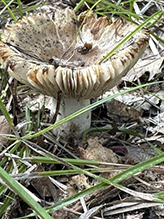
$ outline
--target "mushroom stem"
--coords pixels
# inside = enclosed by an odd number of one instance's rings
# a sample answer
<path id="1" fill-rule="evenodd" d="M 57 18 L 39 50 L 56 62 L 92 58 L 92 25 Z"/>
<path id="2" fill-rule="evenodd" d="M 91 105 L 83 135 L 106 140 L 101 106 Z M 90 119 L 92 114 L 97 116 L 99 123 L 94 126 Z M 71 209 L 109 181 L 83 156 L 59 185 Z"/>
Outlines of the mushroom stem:
<path id="1" fill-rule="evenodd" d="M 64 139 L 67 139 L 77 137 L 81 137 L 83 132 L 90 127 L 91 121 L 91 111 L 86 111 L 88 112 L 83 113 L 68 121 L 62 124 L 53 130 L 53 133 L 58 136 L 64 137 Z M 90 105 L 90 100 L 88 99 L 83 100 L 69 99 L 62 98 L 60 104 L 59 112 L 58 113 L 56 118 L 56 122 L 57 122 L 63 119 L 81 109 L 86 106 Z M 57 102 L 58 101 L 54 98 L 52 98 L 52 106 L 51 115 L 52 117 L 55 113 Z"/>

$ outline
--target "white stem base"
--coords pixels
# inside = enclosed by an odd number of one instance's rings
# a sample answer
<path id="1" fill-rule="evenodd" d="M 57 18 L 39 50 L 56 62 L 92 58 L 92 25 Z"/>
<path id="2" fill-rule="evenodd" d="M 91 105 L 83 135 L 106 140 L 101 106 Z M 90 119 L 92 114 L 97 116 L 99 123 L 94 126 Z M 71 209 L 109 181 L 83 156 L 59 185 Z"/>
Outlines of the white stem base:
<path id="1" fill-rule="evenodd" d="M 58 136 L 60 136 L 65 139 L 72 138 L 77 138 L 81 137 L 83 132 L 87 129 L 90 128 L 91 120 L 91 112 L 90 110 L 76 117 L 61 125 L 56 128 L 54 128 L 53 133 Z M 74 99 L 61 99 L 60 108 L 57 117 L 56 122 L 57 122 L 64 118 L 81 109 L 86 106 L 90 105 L 90 100 L 88 99 L 79 101 Z M 52 107 L 51 114 L 54 115 L 55 113 L 57 101 L 53 97 L 52 102 Z"/>

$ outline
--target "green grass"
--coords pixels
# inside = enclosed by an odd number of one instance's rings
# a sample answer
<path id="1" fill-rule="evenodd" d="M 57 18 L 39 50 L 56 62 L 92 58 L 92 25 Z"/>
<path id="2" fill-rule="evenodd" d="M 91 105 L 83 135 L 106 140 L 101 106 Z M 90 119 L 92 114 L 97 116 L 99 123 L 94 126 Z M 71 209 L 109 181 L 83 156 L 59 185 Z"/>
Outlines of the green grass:
<path id="1" fill-rule="evenodd" d="M 89 110 L 93 109 L 106 102 L 120 95 L 139 89 L 143 89 L 151 85 L 162 83 L 163 82 L 154 82 L 132 87 L 132 88 L 119 92 L 109 97 L 100 100 L 78 111 L 64 119 L 46 128 L 40 130 L 42 120 L 39 110 L 37 115 L 32 113 L 29 107 L 26 107 L 25 113 L 27 124 L 26 125 L 26 130 L 23 136 L 17 131 L 12 118 L 6 108 L 6 98 L 1 92 L 0 105 L 0 110 L 5 117 L 13 132 L 13 135 L 4 134 L 3 136 L 11 140 L 10 144 L 6 150 L 0 151 L 0 177 L 3 181 L 0 185 L 0 197 L 3 197 L 3 203 L 0 207 L 0 217 L 2 217 L 12 203 L 16 195 L 20 196 L 31 208 L 33 213 L 27 216 L 27 214 L 24 218 L 35 216 L 39 216 L 44 219 L 52 218 L 50 213 L 75 202 L 85 196 L 111 185 L 128 194 L 142 199 L 148 201 L 164 203 L 164 197 L 163 192 L 155 193 L 138 193 L 121 185 L 121 182 L 146 169 L 148 169 L 164 161 L 164 153 L 159 150 L 156 156 L 140 163 L 129 167 L 125 166 L 123 171 L 108 179 L 101 177 L 97 173 L 110 171 L 110 168 L 99 168 L 100 162 L 96 161 L 81 160 L 75 155 L 62 145 L 61 148 L 73 158 L 61 158 L 47 151 L 37 143 L 38 141 L 38 137 L 48 137 L 50 131 L 73 118 Z M 55 176 L 80 174 L 84 174 L 93 178 L 99 181 L 99 183 L 72 196 L 66 198 L 50 206 L 42 207 L 26 189 L 23 185 L 24 180 L 17 181 L 11 174 L 15 171 L 16 168 L 18 176 L 25 173 L 33 163 L 45 166 L 49 164 L 60 164 L 63 168 L 68 167 L 63 170 L 36 172 L 36 176 Z M 94 10 L 99 15 L 107 15 L 111 17 L 118 15 L 132 22 L 137 22 L 140 18 L 140 24 L 134 32 L 129 34 L 128 38 L 120 42 L 119 46 L 125 43 L 131 36 L 144 27 L 150 28 L 158 22 L 163 12 L 159 11 L 150 16 L 145 15 L 141 17 L 134 12 L 134 1 L 117 1 L 116 4 L 104 0 L 96 1 L 87 0 L 86 3 L 91 3 L 93 7 L 89 10 Z M 10 17 L 12 20 L 16 21 L 23 16 L 26 12 L 35 10 L 40 5 L 25 5 L 19 0 L 9 1 L 1 0 L 0 9 L 0 19 L 4 20 Z M 84 3 L 85 2 L 82 0 L 74 7 L 75 13 L 81 8 Z M 137 133 L 127 129 L 125 132 L 133 136 L 137 136 Z M 86 141 L 86 134 L 96 130 L 90 129 L 85 131 L 83 140 Z M 107 58 L 115 52 L 119 48 L 116 48 L 104 57 Z M 60 144 L 51 136 L 52 140 L 60 149 Z M 163 42 L 155 33 L 151 33 L 160 41 Z M 1 71 L 1 82 L 3 79 L 3 75 Z M 8 152 L 8 156 L 3 152 Z M 82 166 L 88 166 L 83 169 Z M 29 123 L 27 122 L 33 121 L 33 123 Z M 143 138 L 139 134 L 138 137 Z"/>

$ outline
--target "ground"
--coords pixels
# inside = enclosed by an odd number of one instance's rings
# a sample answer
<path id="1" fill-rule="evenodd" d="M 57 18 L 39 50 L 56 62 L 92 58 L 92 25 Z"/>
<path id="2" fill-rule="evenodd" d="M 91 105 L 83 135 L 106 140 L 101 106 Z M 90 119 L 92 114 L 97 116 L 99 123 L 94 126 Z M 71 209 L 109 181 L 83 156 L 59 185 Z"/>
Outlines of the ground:
<path id="1" fill-rule="evenodd" d="M 53 135 L 52 131 L 46 129 L 50 124 L 50 98 L 37 93 L 8 76 L 5 70 L 1 68 L 1 98 L 5 107 L 14 123 L 14 130 L 1 103 L 0 125 L 0 166 L 15 179 L 19 181 L 27 190 L 31 197 L 42 206 L 50 209 L 51 218 L 62 219 L 68 218 L 73 219 L 103 218 L 118 219 L 164 219 L 164 199 L 163 195 L 164 187 L 164 165 L 163 145 L 164 123 L 163 116 L 164 112 L 163 61 L 163 15 L 158 23 L 148 29 L 153 33 L 148 47 L 138 62 L 122 80 L 119 85 L 98 98 L 94 98 L 90 101 L 94 103 L 105 99 L 103 103 L 92 109 L 92 122 L 91 127 L 81 138 L 65 140 Z M 30 202 L 24 201 L 20 194 L 11 187 L 6 189 L 7 182 L 1 176 L 0 197 L 0 214 L 3 219 L 23 217 L 30 218 L 39 218 L 35 216 L 26 216 L 33 212 Z M 133 6 L 135 11 L 145 9 L 143 16 L 150 16 L 161 8 L 163 12 L 163 6 L 161 2 L 148 4 L 148 1 L 137 1 Z M 129 5 L 122 2 L 121 7 L 128 9 Z M 74 1 L 65 1 L 65 4 L 70 4 L 74 5 Z M 23 138 L 38 133 L 36 137 Z M 86 9 L 86 3 L 80 10 Z M 115 1 L 108 1 L 115 4 Z M 30 3 L 26 0 L 25 4 Z"/>

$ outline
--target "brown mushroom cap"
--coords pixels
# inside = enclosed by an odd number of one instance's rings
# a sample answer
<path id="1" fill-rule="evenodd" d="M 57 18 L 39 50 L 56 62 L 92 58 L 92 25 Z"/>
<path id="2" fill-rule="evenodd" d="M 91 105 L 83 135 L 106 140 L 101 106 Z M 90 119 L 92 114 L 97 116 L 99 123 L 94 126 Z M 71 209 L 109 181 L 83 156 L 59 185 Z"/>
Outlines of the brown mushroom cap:
<path id="1" fill-rule="evenodd" d="M 69 8 L 64 9 L 56 8 L 53 15 L 46 13 L 43 14 L 39 13 L 24 17 L 16 23 L 7 25 L 2 36 L 2 40 L 0 43 L 0 61 L 5 69 L 7 65 L 9 73 L 18 80 L 30 86 L 44 94 L 57 98 L 58 92 L 62 92 L 63 98 L 90 99 L 88 98 L 99 96 L 117 84 L 124 75 L 132 68 L 148 45 L 149 35 L 147 30 L 141 30 L 131 38 L 113 55 L 99 64 L 99 61 L 121 42 L 122 39 L 135 29 L 137 25 L 119 18 L 112 23 L 107 17 L 103 17 L 97 18 L 96 14 L 91 13 L 86 17 L 83 12 L 77 19 L 73 10 Z"/>

